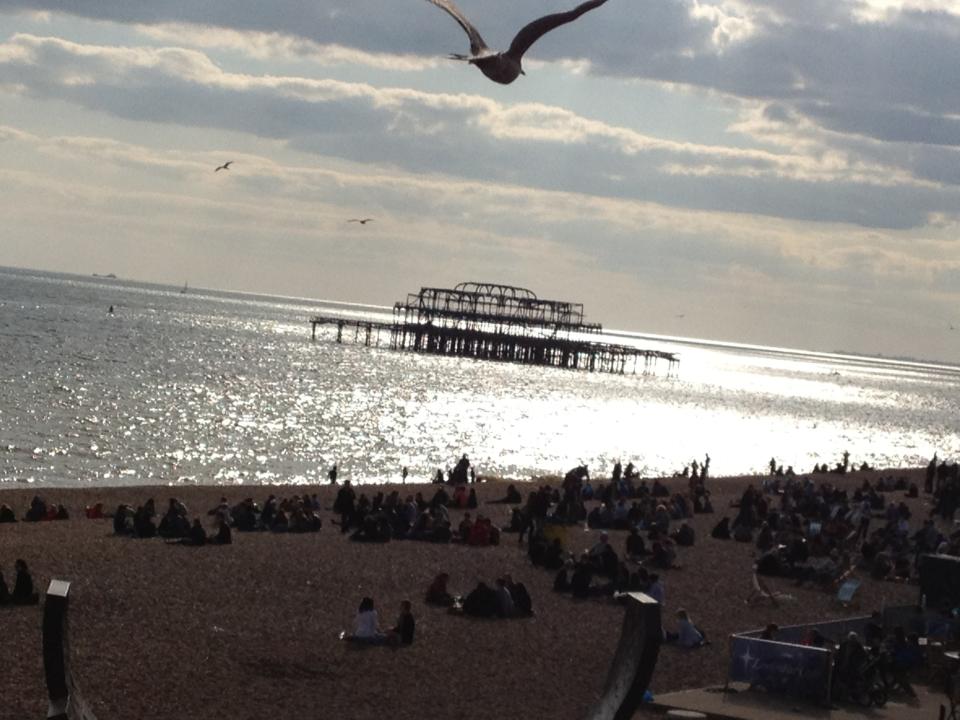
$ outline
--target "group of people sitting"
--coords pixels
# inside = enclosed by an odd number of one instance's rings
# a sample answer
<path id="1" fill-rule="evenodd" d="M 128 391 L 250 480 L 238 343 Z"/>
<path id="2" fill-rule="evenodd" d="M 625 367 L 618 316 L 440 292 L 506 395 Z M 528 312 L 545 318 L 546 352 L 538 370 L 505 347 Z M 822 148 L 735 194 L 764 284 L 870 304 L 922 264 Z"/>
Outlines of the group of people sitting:
<path id="1" fill-rule="evenodd" d="M 35 495 L 23 518 L 24 522 L 37 522 L 69 519 L 69 513 L 65 505 L 47 504 L 41 497 Z M 0 523 L 13 523 L 17 522 L 16 514 L 12 507 L 3 503 L 0 507 Z"/>
<path id="2" fill-rule="evenodd" d="M 527 617 L 533 614 L 532 600 L 523 582 L 515 582 L 508 573 L 497 579 L 492 587 L 485 582 L 479 581 L 474 589 L 464 596 L 453 595 L 448 588 L 449 578 L 448 573 L 439 573 L 426 589 L 425 600 L 427 604 L 450 608 L 452 612 L 475 617 L 491 618 L 496 617 L 502 618 Z"/>
<path id="3" fill-rule="evenodd" d="M 221 506 L 207 513 L 214 516 L 215 532 L 208 535 L 199 517 L 195 517 L 191 523 L 187 507 L 177 498 L 169 498 L 167 509 L 159 519 L 153 498 L 134 509 L 131 505 L 122 504 L 118 506 L 112 517 L 114 533 L 118 535 L 144 539 L 159 537 L 173 543 L 196 546 L 211 544 L 232 544 L 231 516 L 223 498 Z M 87 508 L 87 517 L 93 519 L 109 517 L 103 512 L 102 504 L 98 504 Z"/>
<path id="4" fill-rule="evenodd" d="M 16 575 L 12 592 L 8 587 L 1 570 L 0 573 L 0 606 L 9 605 L 36 605 L 39 601 L 39 594 L 34 591 L 33 579 L 24 560 L 18 558 L 15 562 L 15 571 Z"/>
<path id="5" fill-rule="evenodd" d="M 382 492 L 376 493 L 371 501 L 364 492 L 358 497 L 348 481 L 338 491 L 333 510 L 340 515 L 340 529 L 345 533 L 355 528 L 350 539 L 365 542 L 386 542 L 399 539 L 417 540 L 438 543 L 459 542 L 475 546 L 499 545 L 500 529 L 482 512 L 472 516 L 470 512 L 465 512 L 459 524 L 453 527 L 447 507 L 477 508 L 475 489 L 465 490 L 463 484 L 457 487 L 452 498 L 445 487 L 438 488 L 428 503 L 419 492 L 402 499 L 397 489 L 386 495 Z M 454 499 L 461 489 L 469 501 L 463 504 Z"/>
<path id="6" fill-rule="evenodd" d="M 915 580 L 917 558 L 924 553 L 960 551 L 960 531 L 944 538 L 931 519 L 924 520 L 920 528 L 911 525 L 912 512 L 905 502 L 887 502 L 884 493 L 889 491 L 887 484 L 879 485 L 866 480 L 851 493 L 828 483 L 815 484 L 810 478 L 789 477 L 764 484 L 762 492 L 749 485 L 736 505 L 737 513 L 732 523 L 726 516 L 712 530 L 711 537 L 753 543 L 761 554 L 757 562 L 758 574 L 793 578 L 799 583 L 812 582 L 830 591 L 859 568 L 877 579 Z"/>

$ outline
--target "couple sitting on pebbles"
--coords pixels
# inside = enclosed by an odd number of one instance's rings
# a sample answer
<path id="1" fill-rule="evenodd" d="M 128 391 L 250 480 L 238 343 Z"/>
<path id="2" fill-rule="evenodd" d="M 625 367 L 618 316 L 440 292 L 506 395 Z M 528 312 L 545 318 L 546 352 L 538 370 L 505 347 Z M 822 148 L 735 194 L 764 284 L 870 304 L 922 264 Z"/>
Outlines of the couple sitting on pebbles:
<path id="1" fill-rule="evenodd" d="M 340 633 L 340 639 L 356 643 L 371 645 L 409 645 L 413 642 L 415 630 L 415 620 L 412 614 L 410 600 L 401 601 L 401 611 L 395 626 L 387 632 L 383 632 L 379 626 L 379 617 L 371 597 L 364 597 L 361 602 L 355 619 L 353 633 L 348 635 L 344 631 Z"/>

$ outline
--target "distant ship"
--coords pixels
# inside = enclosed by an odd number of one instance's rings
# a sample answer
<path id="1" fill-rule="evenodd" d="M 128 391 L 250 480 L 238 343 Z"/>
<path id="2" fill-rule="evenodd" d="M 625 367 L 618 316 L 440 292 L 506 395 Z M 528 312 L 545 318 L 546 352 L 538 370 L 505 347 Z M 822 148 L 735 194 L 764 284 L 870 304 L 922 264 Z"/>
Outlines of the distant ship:
<path id="1" fill-rule="evenodd" d="M 118 278 L 115 274 L 111 273 L 105 275 L 101 275 L 93 272 L 92 276 L 97 278 L 116 279 Z"/>
<path id="2" fill-rule="evenodd" d="M 188 286 L 186 280 L 183 287 L 180 291 L 180 294 L 186 294 L 188 290 Z"/>

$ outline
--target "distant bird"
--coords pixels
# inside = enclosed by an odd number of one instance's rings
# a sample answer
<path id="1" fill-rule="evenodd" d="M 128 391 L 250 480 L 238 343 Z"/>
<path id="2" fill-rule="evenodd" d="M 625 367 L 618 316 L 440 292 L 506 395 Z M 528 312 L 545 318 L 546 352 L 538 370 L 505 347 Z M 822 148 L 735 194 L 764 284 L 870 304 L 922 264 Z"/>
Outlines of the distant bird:
<path id="1" fill-rule="evenodd" d="M 215 173 L 220 171 L 221 170 L 228 170 L 231 168 L 229 167 L 233 162 L 234 161 L 229 161 L 218 167 L 215 169 Z"/>
<path id="2" fill-rule="evenodd" d="M 524 72 L 521 66 L 522 56 L 541 36 L 561 25 L 571 22 L 587 12 L 604 4 L 608 0 L 590 0 L 582 3 L 572 10 L 544 16 L 524 26 L 517 34 L 506 52 L 495 52 L 488 47 L 476 29 L 451 0 L 427 0 L 448 13 L 460 24 L 470 39 L 470 56 L 459 54 L 449 54 L 450 59 L 463 60 L 478 67 L 485 76 L 498 83 L 509 84 Z"/>
<path id="3" fill-rule="evenodd" d="M 347 221 L 348 223 L 357 222 L 355 223 L 365 224 L 374 220 L 373 218 L 354 218 Z"/>

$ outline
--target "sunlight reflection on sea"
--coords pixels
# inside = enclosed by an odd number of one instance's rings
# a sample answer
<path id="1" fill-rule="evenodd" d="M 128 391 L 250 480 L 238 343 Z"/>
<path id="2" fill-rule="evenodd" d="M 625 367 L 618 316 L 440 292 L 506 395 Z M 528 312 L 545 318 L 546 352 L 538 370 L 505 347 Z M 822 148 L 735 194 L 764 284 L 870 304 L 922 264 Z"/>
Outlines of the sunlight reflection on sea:
<path id="1" fill-rule="evenodd" d="M 856 463 L 890 466 L 923 464 L 937 450 L 943 458 L 960 454 L 960 369 L 824 355 L 722 347 L 668 339 L 636 338 L 640 346 L 680 353 L 678 375 L 668 378 L 663 364 L 656 375 L 606 375 L 402 353 L 352 343 L 336 344 L 334 330 L 326 330 L 311 344 L 308 317 L 324 308 L 324 303 L 175 289 L 100 279 L 0 269 L 0 481 L 66 485 L 86 484 L 323 482 L 331 462 L 338 462 L 341 477 L 360 481 L 399 480 L 401 467 L 409 466 L 412 479 L 426 479 L 467 452 L 481 472 L 519 478 L 561 472 L 581 461 L 605 472 L 615 459 L 632 460 L 644 475 L 667 475 L 709 452 L 714 475 L 763 471 L 771 455 L 801 471 L 817 462 L 836 462 L 846 448 Z M 370 308 L 337 306 L 336 310 L 369 317 Z"/>

